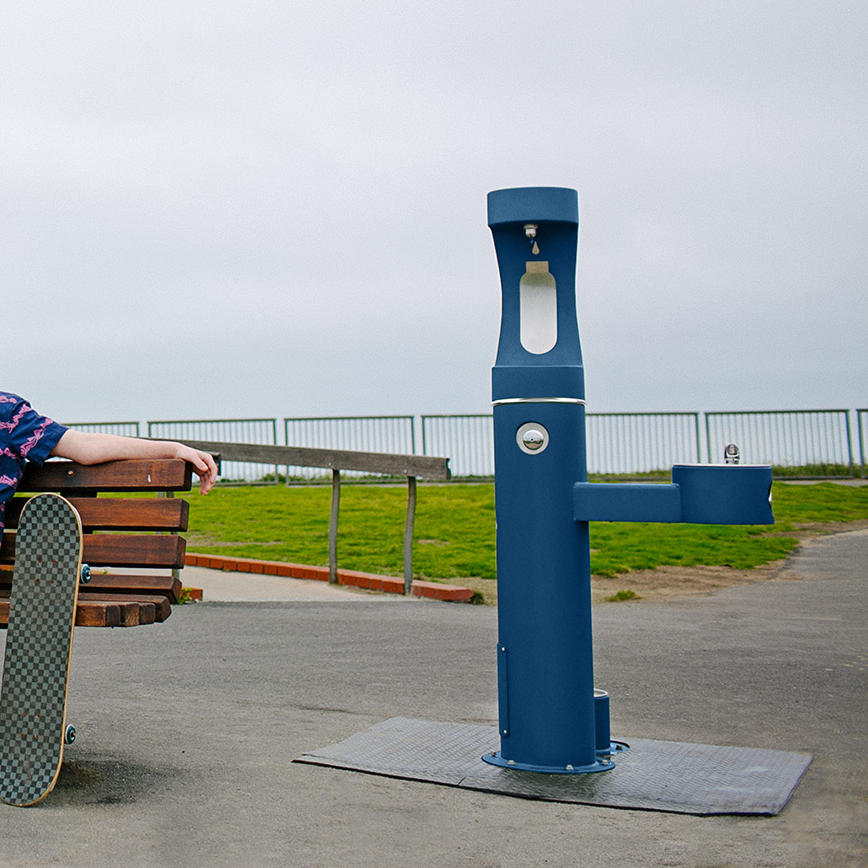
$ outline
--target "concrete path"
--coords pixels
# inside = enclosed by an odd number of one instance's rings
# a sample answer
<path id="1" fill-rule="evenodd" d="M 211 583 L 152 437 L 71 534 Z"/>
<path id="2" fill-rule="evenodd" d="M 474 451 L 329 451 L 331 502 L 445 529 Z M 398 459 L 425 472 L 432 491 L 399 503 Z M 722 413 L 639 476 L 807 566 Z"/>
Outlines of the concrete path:
<path id="1" fill-rule="evenodd" d="M 701 817 L 538 802 L 293 763 L 293 758 L 395 716 L 492 724 L 496 721 L 495 608 L 396 598 L 389 606 L 373 596 L 330 602 L 214 602 L 178 608 L 166 624 L 127 630 L 77 630 L 69 708 L 80 738 L 69 750 L 58 787 L 40 807 L 19 810 L 0 805 L 0 862 L 7 867 L 39 864 L 152 866 L 323 865 L 569 866 L 724 865 L 804 866 L 866 864 L 866 604 L 867 530 L 824 539 L 804 547 L 777 580 L 732 588 L 710 596 L 659 603 L 602 604 L 594 610 L 597 683 L 612 693 L 612 735 L 808 751 L 816 757 L 790 803 L 778 817 Z"/>

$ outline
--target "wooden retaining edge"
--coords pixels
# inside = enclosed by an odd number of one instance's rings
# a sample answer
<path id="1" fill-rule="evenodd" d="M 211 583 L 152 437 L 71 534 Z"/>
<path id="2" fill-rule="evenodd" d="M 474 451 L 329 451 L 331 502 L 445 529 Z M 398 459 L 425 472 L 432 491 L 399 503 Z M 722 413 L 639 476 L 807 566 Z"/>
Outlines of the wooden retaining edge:
<path id="1" fill-rule="evenodd" d="M 193 553 L 189 552 L 185 556 L 185 565 L 235 572 L 327 581 L 329 577 L 329 567 L 322 567 L 245 558 Z M 388 593 L 403 594 L 403 579 L 343 569 L 337 569 L 338 584 Z M 434 582 L 413 580 L 413 595 L 450 602 L 471 602 L 475 592 L 467 588 Z"/>

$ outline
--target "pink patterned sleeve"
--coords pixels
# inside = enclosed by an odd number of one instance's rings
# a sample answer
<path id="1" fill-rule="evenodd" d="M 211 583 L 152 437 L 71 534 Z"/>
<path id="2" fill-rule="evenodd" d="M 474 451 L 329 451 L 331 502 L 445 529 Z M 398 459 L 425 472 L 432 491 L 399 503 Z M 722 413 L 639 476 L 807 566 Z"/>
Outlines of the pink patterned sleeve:
<path id="1" fill-rule="evenodd" d="M 4 435 L 3 440 L 14 455 L 22 459 L 41 463 L 47 458 L 67 429 L 61 425 L 33 410 L 27 402 L 21 400 L 6 421 L 0 421 L 0 427 Z"/>

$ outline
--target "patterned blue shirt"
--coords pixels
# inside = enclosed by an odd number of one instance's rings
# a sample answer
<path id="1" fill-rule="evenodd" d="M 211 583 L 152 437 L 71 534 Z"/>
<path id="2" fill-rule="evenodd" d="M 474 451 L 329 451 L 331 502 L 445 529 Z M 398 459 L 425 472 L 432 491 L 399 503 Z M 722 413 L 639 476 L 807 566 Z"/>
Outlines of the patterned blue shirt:
<path id="1" fill-rule="evenodd" d="M 2 531 L 6 504 L 14 495 L 28 461 L 42 463 L 47 459 L 67 428 L 35 412 L 24 399 L 16 395 L 0 391 L 0 531 Z"/>

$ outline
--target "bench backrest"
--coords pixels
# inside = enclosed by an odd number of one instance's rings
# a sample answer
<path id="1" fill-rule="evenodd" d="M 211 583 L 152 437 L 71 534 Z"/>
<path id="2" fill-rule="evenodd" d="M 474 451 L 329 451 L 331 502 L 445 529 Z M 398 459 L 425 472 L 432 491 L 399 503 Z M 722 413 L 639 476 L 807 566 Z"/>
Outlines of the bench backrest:
<path id="1" fill-rule="evenodd" d="M 191 489 L 193 468 L 184 461 L 174 459 L 116 461 L 87 467 L 66 461 L 50 461 L 39 467 L 28 467 L 19 487 L 21 493 L 58 492 L 71 501 L 81 516 L 83 532 L 83 561 L 92 568 L 91 582 L 80 587 L 77 624 L 92 626 L 130 626 L 168 618 L 171 604 L 178 601 L 182 587 L 176 573 L 184 566 L 185 540 L 177 534 L 187 529 L 189 505 L 184 500 L 155 495 Z M 15 547 L 13 533 L 27 496 L 17 496 L 7 505 L 6 527 L 0 547 L 0 595 L 11 587 Z M 148 574 L 110 573 L 107 568 L 148 569 Z M 0 596 L 0 624 L 5 624 L 4 601 Z"/>

